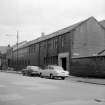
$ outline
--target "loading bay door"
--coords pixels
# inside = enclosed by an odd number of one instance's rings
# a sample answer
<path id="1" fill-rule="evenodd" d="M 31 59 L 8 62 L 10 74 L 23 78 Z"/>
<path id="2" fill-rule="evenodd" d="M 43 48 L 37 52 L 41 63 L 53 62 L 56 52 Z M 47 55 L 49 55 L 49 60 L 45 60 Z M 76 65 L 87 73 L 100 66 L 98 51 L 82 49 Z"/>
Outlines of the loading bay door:
<path id="1" fill-rule="evenodd" d="M 69 71 L 69 53 L 60 53 L 58 56 L 58 64 L 64 68 L 62 69 Z"/>

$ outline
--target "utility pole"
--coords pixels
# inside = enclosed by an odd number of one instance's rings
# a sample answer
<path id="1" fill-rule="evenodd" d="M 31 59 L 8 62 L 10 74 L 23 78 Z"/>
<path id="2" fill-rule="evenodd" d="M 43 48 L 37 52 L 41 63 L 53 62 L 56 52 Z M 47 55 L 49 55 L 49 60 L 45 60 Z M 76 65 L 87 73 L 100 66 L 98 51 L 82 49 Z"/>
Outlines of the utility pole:
<path id="1" fill-rule="evenodd" d="M 17 30 L 17 70 L 18 68 L 18 49 L 19 37 L 19 32 Z"/>
<path id="2" fill-rule="evenodd" d="M 18 53 L 19 41 L 19 31 L 17 31 L 15 37 L 16 35 L 16 66 L 15 66 L 17 70 L 18 68 Z M 13 61 L 14 59 L 14 55 L 12 51 L 12 62 L 15 62 Z M 15 35 L 6 34 L 6 36 L 13 36 Z"/>

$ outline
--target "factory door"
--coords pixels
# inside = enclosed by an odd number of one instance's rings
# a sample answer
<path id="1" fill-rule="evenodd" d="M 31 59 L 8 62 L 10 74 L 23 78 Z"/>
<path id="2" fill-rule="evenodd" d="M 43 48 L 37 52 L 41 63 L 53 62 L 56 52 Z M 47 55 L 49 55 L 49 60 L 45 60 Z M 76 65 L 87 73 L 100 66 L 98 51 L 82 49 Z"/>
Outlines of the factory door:
<path id="1" fill-rule="evenodd" d="M 68 58 L 65 57 L 61 58 L 61 60 L 62 66 L 64 70 L 67 70 L 67 59 Z"/>
<path id="2" fill-rule="evenodd" d="M 69 71 L 69 53 L 60 53 L 58 57 L 58 65 L 62 66 L 64 70 L 65 70 Z"/>

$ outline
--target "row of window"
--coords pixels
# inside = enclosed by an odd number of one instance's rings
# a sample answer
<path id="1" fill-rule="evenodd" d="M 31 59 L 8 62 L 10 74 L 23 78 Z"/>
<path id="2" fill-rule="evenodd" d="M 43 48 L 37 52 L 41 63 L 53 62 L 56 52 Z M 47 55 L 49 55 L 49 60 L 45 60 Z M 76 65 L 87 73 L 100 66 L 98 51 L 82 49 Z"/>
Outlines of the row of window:
<path id="1" fill-rule="evenodd" d="M 58 38 L 60 38 L 61 44 L 60 43 L 61 48 L 63 48 L 65 44 L 65 35 L 63 35 L 61 36 L 57 38 L 58 37 L 55 38 L 44 41 L 43 40 L 40 44 L 40 47 L 43 49 L 48 48 L 49 49 L 53 49 L 51 48 L 57 49 L 58 45 Z M 29 55 L 33 53 L 34 53 L 39 50 L 39 44 L 34 44 L 30 46 L 29 47 Z M 28 49 L 26 48 L 24 49 L 18 50 L 18 53 L 19 55 L 23 55 L 28 52 Z M 9 55 L 7 56 L 12 56 L 12 53 L 14 52 L 9 52 Z M 15 51 L 13 55 L 17 55 L 17 51 Z"/>
<path id="2" fill-rule="evenodd" d="M 44 57 L 44 63 L 45 65 L 50 64 L 57 64 L 58 62 L 58 56 L 52 56 L 48 57 Z"/>
<path id="3" fill-rule="evenodd" d="M 28 60 L 22 60 L 16 61 L 18 60 L 14 61 L 9 61 L 9 64 L 16 65 L 30 65 L 30 61 Z"/>
<path id="4" fill-rule="evenodd" d="M 52 48 L 57 48 L 58 47 L 58 38 L 57 37 L 53 39 L 51 39 L 47 41 L 44 41 L 40 43 L 40 46 L 41 48 L 45 49 L 45 48 L 52 49 Z M 37 45 L 36 44 L 31 45 L 29 48 L 29 54 L 34 53 L 38 50 L 38 47 L 39 47 L 38 44 Z M 65 35 L 60 36 L 60 40 L 61 40 L 61 48 L 63 48 L 65 44 Z M 37 46 L 38 46 L 38 47 Z"/>

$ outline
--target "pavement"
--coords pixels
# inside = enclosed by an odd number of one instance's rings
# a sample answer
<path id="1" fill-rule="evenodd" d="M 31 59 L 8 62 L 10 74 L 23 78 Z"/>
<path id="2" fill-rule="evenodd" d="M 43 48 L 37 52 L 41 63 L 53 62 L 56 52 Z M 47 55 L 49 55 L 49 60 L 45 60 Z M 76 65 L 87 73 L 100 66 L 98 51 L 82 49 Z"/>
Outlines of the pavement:
<path id="1" fill-rule="evenodd" d="M 70 79 L 72 81 L 81 82 L 93 84 L 101 85 L 105 85 L 105 79 L 97 78 L 86 78 L 73 76 L 71 76 L 67 79 Z"/>
<path id="2" fill-rule="evenodd" d="M 15 71 L 9 70 L 11 71 L 5 70 L 0 70 L 2 72 L 10 73 L 21 74 L 21 71 Z"/>

